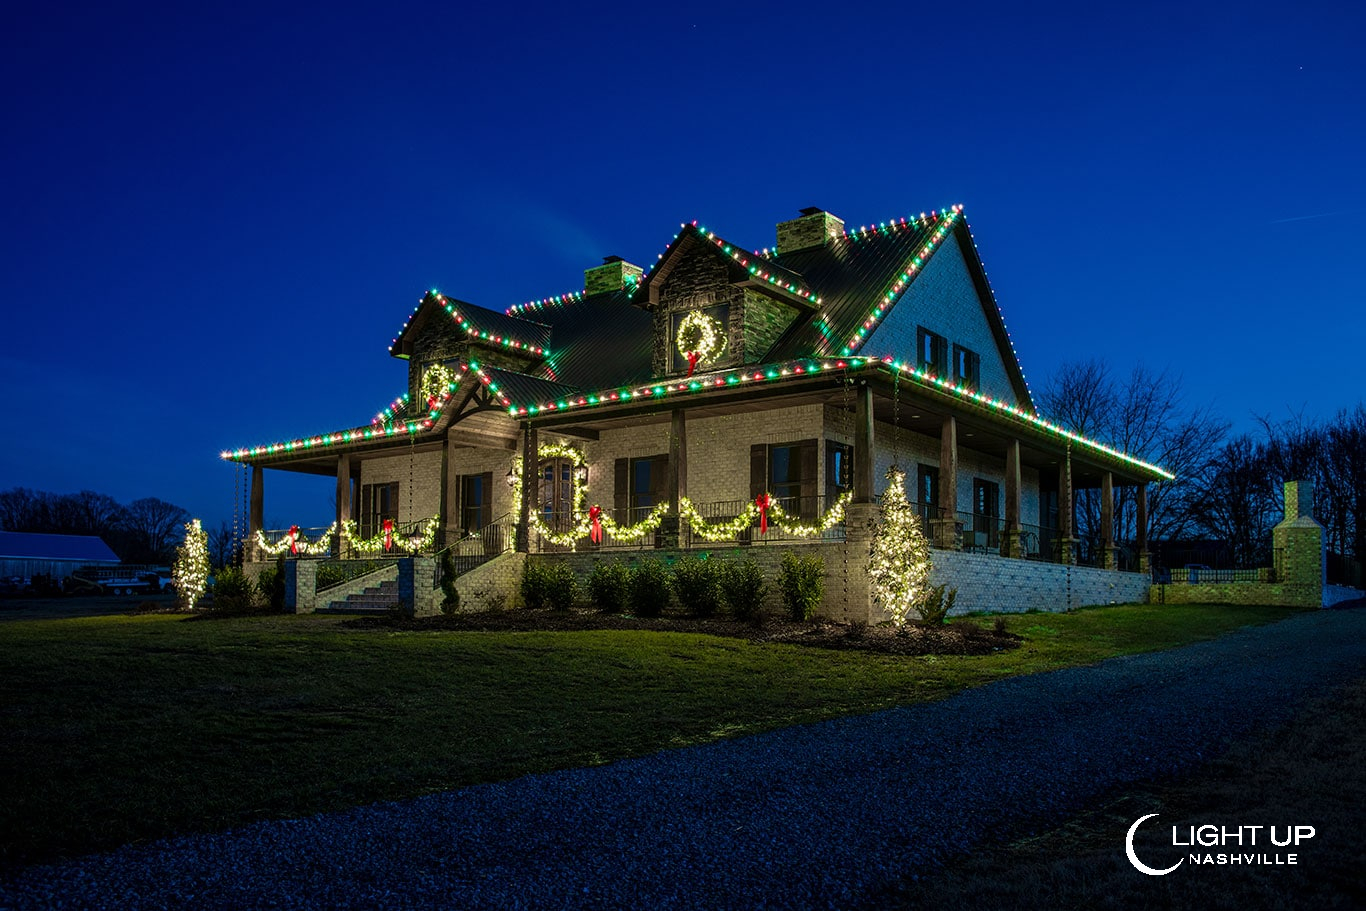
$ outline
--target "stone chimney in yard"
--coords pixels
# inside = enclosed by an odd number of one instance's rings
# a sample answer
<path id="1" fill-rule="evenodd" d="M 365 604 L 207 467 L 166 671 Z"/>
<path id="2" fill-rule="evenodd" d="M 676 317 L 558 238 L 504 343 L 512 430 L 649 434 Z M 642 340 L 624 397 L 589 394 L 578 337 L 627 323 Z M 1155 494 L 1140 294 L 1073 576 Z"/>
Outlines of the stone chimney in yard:
<path id="1" fill-rule="evenodd" d="M 777 250 L 779 254 L 794 252 L 805 249 L 824 246 L 830 239 L 844 235 L 844 221 L 838 217 L 819 208 L 809 207 L 800 210 L 801 217 L 777 224 Z"/>
<path id="2" fill-rule="evenodd" d="M 633 286 L 638 283 L 644 273 L 644 269 L 623 260 L 620 256 L 609 256 L 604 258 L 603 264 L 585 271 L 585 296 L 591 296 L 603 293 L 613 293 L 621 290 L 629 284 Z"/>

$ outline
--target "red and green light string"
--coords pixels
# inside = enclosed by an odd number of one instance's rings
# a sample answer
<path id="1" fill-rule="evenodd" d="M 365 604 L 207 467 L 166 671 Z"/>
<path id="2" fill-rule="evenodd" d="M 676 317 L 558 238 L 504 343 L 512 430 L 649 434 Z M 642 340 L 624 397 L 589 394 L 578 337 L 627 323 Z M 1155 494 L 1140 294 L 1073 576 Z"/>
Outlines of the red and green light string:
<path id="1" fill-rule="evenodd" d="M 929 259 L 939 244 L 948 234 L 961 211 L 960 205 L 944 212 L 944 216 L 931 236 L 887 289 L 842 350 L 843 355 L 851 355 L 863 345 L 868 336 L 891 308 L 900 294 Z M 865 236 L 870 233 L 883 233 L 888 230 L 885 224 L 881 227 L 865 228 L 851 237 Z"/>
<path id="2" fill-rule="evenodd" d="M 392 341 L 389 349 L 391 354 L 398 340 L 408 329 L 413 319 L 421 309 L 422 305 L 429 298 L 440 304 L 445 311 L 468 336 L 513 350 L 519 350 L 538 355 L 545 354 L 542 347 L 510 337 L 488 332 L 479 328 L 467 315 L 461 313 L 450 300 L 434 288 L 428 296 L 422 299 Z M 510 316 L 512 308 L 508 308 Z"/>
<path id="3" fill-rule="evenodd" d="M 505 309 L 505 315 L 516 316 L 527 311 L 545 309 L 551 307 L 563 306 L 581 301 L 584 297 L 584 291 L 572 291 L 556 296 L 550 297 L 535 301 L 530 301 L 511 306 Z"/>
<path id="4" fill-rule="evenodd" d="M 432 427 L 451 398 L 455 388 L 464 371 L 463 367 L 425 416 L 421 420 L 374 423 L 370 426 L 338 431 L 285 441 L 221 452 L 220 457 L 226 460 L 240 461 L 245 459 L 289 453 L 390 437 L 402 434 L 414 435 Z"/>

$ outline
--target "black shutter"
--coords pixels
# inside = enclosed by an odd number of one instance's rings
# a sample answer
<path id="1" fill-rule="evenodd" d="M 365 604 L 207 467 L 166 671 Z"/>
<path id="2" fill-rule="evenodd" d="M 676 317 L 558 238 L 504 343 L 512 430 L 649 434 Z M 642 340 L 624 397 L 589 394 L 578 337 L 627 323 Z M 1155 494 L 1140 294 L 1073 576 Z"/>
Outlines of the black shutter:
<path id="1" fill-rule="evenodd" d="M 768 484 L 767 469 L 767 444 L 752 444 L 750 462 L 750 498 L 754 499 L 766 492 Z"/>
<path id="2" fill-rule="evenodd" d="M 818 467 L 818 439 L 808 439 L 796 444 L 797 454 L 799 460 L 801 483 L 801 500 L 800 511 L 804 517 L 814 516 L 816 511 Z"/>
<path id="3" fill-rule="evenodd" d="M 649 493 L 654 504 L 666 503 L 672 500 L 672 491 L 668 488 L 669 474 L 669 461 L 667 455 L 658 455 L 650 458 L 650 488 Z"/>
<path id="4" fill-rule="evenodd" d="M 617 522 L 627 523 L 631 521 L 629 514 L 630 482 L 629 458 L 616 458 L 614 465 L 614 517 Z"/>
<path id="5" fill-rule="evenodd" d="M 485 528 L 492 525 L 493 474 L 491 471 L 482 473 L 481 483 L 480 527 Z"/>

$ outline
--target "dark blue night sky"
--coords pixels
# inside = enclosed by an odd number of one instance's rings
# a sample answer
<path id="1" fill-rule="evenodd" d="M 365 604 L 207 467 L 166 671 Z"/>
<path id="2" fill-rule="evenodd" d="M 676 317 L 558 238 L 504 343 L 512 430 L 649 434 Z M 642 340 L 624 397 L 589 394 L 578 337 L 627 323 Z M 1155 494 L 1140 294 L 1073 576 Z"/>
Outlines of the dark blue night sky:
<path id="1" fill-rule="evenodd" d="M 217 458 L 220 450 L 364 423 L 405 388 L 405 366 L 386 347 L 427 287 L 494 309 L 582 288 L 582 271 L 614 253 L 648 268 L 683 220 L 699 219 L 729 239 L 755 248 L 772 245 L 775 223 L 812 204 L 841 215 L 851 228 L 962 202 L 1027 374 L 1036 391 L 1064 360 L 1096 357 L 1123 375 L 1137 362 L 1182 374 L 1188 399 L 1249 430 L 1254 415 L 1327 417 L 1366 398 L 1366 323 L 1360 273 L 1366 249 L 1366 13 L 1358 4 L 1019 4 L 637 4 L 616 8 L 517 4 L 249 6 L 16 4 L 6 8 L 0 63 L 4 78 L 3 293 L 6 328 L 0 375 L 8 427 L 0 454 L 0 488 L 95 489 L 124 501 L 158 495 L 215 524 L 234 510 L 234 469 Z M 268 473 L 267 526 L 327 524 L 334 482 Z"/>

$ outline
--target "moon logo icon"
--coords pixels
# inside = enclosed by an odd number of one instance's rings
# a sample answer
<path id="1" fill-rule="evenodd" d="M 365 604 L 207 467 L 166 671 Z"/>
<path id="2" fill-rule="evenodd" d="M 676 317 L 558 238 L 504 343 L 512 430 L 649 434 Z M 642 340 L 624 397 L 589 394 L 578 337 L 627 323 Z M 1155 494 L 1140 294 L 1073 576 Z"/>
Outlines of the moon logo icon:
<path id="1" fill-rule="evenodd" d="M 1157 869 L 1146 866 L 1138 858 L 1134 850 L 1133 842 L 1134 834 L 1142 822 L 1160 814 L 1148 814 L 1135 821 L 1128 831 L 1126 838 L 1126 852 L 1129 860 L 1134 867 L 1143 873 L 1152 876 L 1158 876 L 1165 875 L 1175 870 L 1184 862 L 1184 858 L 1176 864 L 1166 869 Z"/>

